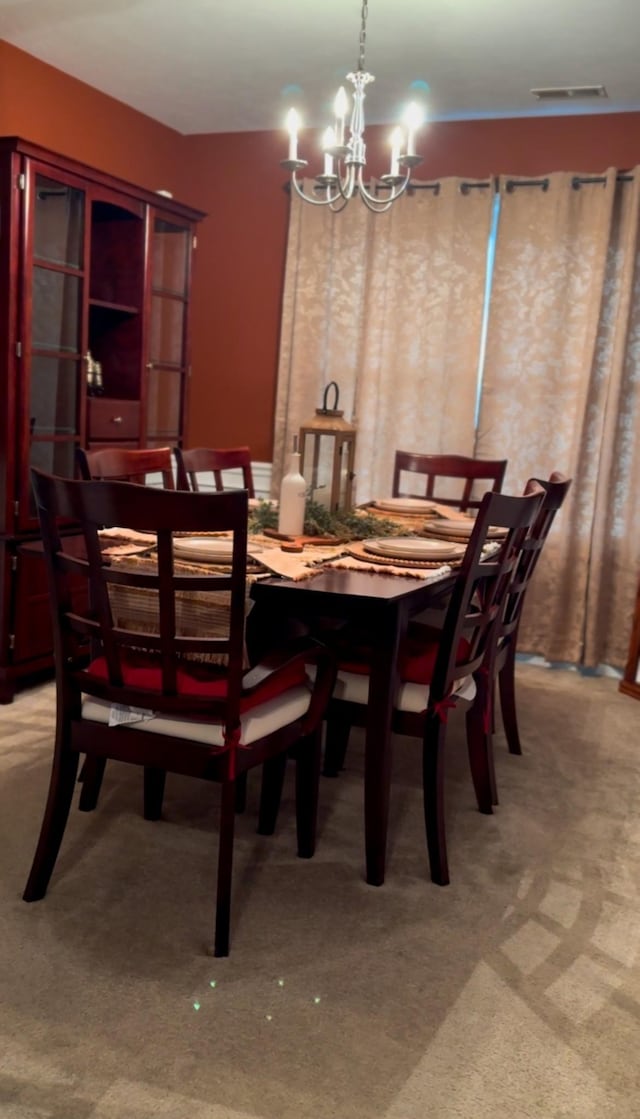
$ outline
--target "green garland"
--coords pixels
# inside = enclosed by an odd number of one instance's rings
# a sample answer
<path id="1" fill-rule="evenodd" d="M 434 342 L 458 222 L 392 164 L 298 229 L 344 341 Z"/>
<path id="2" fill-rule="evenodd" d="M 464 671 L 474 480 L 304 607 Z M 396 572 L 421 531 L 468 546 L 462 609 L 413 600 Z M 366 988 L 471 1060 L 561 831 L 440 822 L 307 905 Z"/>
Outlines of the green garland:
<path id="1" fill-rule="evenodd" d="M 304 535 L 313 536 L 333 536 L 342 541 L 394 535 L 411 535 L 391 521 L 362 511 L 330 511 L 326 506 L 307 498 L 305 506 Z M 258 507 L 249 514 L 249 531 L 259 533 L 266 528 L 278 530 L 278 509 L 266 501 L 261 501 Z"/>

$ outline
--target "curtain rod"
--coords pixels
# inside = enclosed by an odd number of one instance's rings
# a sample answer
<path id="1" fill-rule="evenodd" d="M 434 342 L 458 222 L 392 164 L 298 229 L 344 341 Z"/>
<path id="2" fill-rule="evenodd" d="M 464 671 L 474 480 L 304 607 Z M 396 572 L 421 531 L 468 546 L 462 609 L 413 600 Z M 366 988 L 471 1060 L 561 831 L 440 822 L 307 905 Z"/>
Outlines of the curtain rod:
<path id="1" fill-rule="evenodd" d="M 523 187 L 540 187 L 544 192 L 548 190 L 550 181 L 548 177 L 542 178 L 520 179 L 506 178 L 505 188 L 508 193 L 512 193 L 515 189 Z M 500 176 L 495 176 L 487 180 L 475 181 L 461 181 L 459 189 L 462 194 L 469 194 L 472 190 L 492 188 L 497 194 L 500 183 Z M 608 181 L 605 175 L 574 175 L 571 183 L 572 189 L 577 190 L 584 185 L 603 185 Z M 429 183 L 411 182 L 407 188 L 406 193 L 410 195 L 422 190 L 430 190 L 437 196 L 440 192 L 441 180 Z M 616 183 L 633 182 L 633 175 L 627 171 L 621 171 L 616 174 Z M 376 194 L 386 189 L 382 183 L 375 183 L 374 188 Z M 291 184 L 289 179 L 283 185 L 283 189 L 290 194 L 291 190 Z M 325 190 L 323 186 L 318 185 L 314 188 L 319 192 Z"/>
<path id="2" fill-rule="evenodd" d="M 527 179 L 519 180 L 507 179 L 505 186 L 507 192 L 512 193 L 516 188 L 523 187 L 539 186 L 543 191 L 547 191 L 549 186 L 550 178 L 546 177 L 541 179 Z M 577 190 L 584 185 L 596 184 L 603 185 L 607 183 L 607 176 L 586 176 L 574 175 L 571 182 L 572 189 Z M 625 170 L 616 174 L 616 182 L 633 182 L 633 175 Z"/>

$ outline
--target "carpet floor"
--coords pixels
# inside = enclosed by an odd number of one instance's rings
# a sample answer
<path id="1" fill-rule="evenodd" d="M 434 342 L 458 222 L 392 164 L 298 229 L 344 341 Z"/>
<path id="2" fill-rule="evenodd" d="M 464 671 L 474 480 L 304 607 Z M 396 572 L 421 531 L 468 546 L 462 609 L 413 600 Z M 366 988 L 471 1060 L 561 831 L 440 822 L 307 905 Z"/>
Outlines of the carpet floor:
<path id="1" fill-rule="evenodd" d="M 163 820 L 150 824 L 141 817 L 141 773 L 110 762 L 97 811 L 87 815 L 73 810 L 47 898 L 28 906 L 21 898 L 37 837 L 49 778 L 55 702 L 51 684 L 28 690 L 0 712 L 0 1115 L 4 1119 L 485 1119 L 625 1119 L 640 1115 L 640 705 L 617 691 L 617 681 L 519 664 L 518 697 L 524 756 L 510 757 L 499 729 L 495 745 L 500 804 L 491 818 L 477 813 L 467 766 L 463 716 L 456 712 L 450 723 L 447 786 L 451 886 L 440 889 L 429 882 L 422 818 L 419 744 L 415 740 L 396 738 L 387 880 L 378 890 L 363 881 L 362 734 L 354 730 L 345 772 L 336 780 L 322 779 L 318 850 L 310 862 L 296 859 L 292 774 L 288 776 L 277 832 L 272 838 L 255 834 L 258 774 L 251 775 L 247 811 L 237 821 L 231 956 L 217 961 L 206 953 L 212 935 L 218 788 L 181 778 L 168 778 Z"/>

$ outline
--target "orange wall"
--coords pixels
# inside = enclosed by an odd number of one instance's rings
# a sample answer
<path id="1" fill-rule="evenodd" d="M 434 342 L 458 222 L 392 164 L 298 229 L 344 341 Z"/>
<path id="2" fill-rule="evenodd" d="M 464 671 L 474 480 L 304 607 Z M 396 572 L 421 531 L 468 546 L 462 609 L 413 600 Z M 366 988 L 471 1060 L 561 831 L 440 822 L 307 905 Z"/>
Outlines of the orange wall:
<path id="1" fill-rule="evenodd" d="M 177 192 L 180 166 L 185 138 L 175 131 L 138 112 L 0 40 L 0 136 L 17 136 L 152 190 L 165 189 Z"/>
<path id="2" fill-rule="evenodd" d="M 272 133 L 246 133 L 188 137 L 187 173 L 190 177 L 194 204 L 209 214 L 199 230 L 193 297 L 193 373 L 190 397 L 189 441 L 194 445 L 249 445 L 256 461 L 270 461 L 278 346 L 288 213 L 288 196 L 283 189 L 284 176 L 279 164 L 281 140 Z"/>
<path id="3" fill-rule="evenodd" d="M 177 198 L 209 213 L 200 228 L 194 275 L 192 354 L 193 361 L 188 436 L 189 444 L 227 445 L 248 442 L 256 460 L 270 460 L 288 205 L 279 161 L 285 154 L 284 132 L 183 136 L 0 41 L 0 135 L 17 135 L 152 189 L 170 189 Z M 419 174 L 428 179 L 451 175 L 481 177 L 501 173 L 532 176 L 555 170 L 598 172 L 609 166 L 630 167 L 640 162 L 640 113 L 433 123 L 425 130 L 421 146 L 425 159 Z M 370 168 L 375 175 L 386 169 L 388 129 L 369 128 L 367 137 Z"/>

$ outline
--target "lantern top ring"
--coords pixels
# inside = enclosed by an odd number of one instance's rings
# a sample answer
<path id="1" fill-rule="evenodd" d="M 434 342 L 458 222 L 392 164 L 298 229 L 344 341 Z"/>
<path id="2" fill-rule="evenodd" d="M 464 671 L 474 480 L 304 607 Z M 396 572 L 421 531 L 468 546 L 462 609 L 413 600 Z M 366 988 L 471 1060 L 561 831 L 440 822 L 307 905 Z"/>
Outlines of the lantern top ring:
<path id="1" fill-rule="evenodd" d="M 327 385 L 325 388 L 321 407 L 316 409 L 316 414 L 323 415 L 331 415 L 340 417 L 344 414 L 342 410 L 338 410 L 339 398 L 339 390 L 337 382 L 332 380 Z M 328 394 L 332 387 L 334 391 L 333 409 L 328 409 Z"/>

